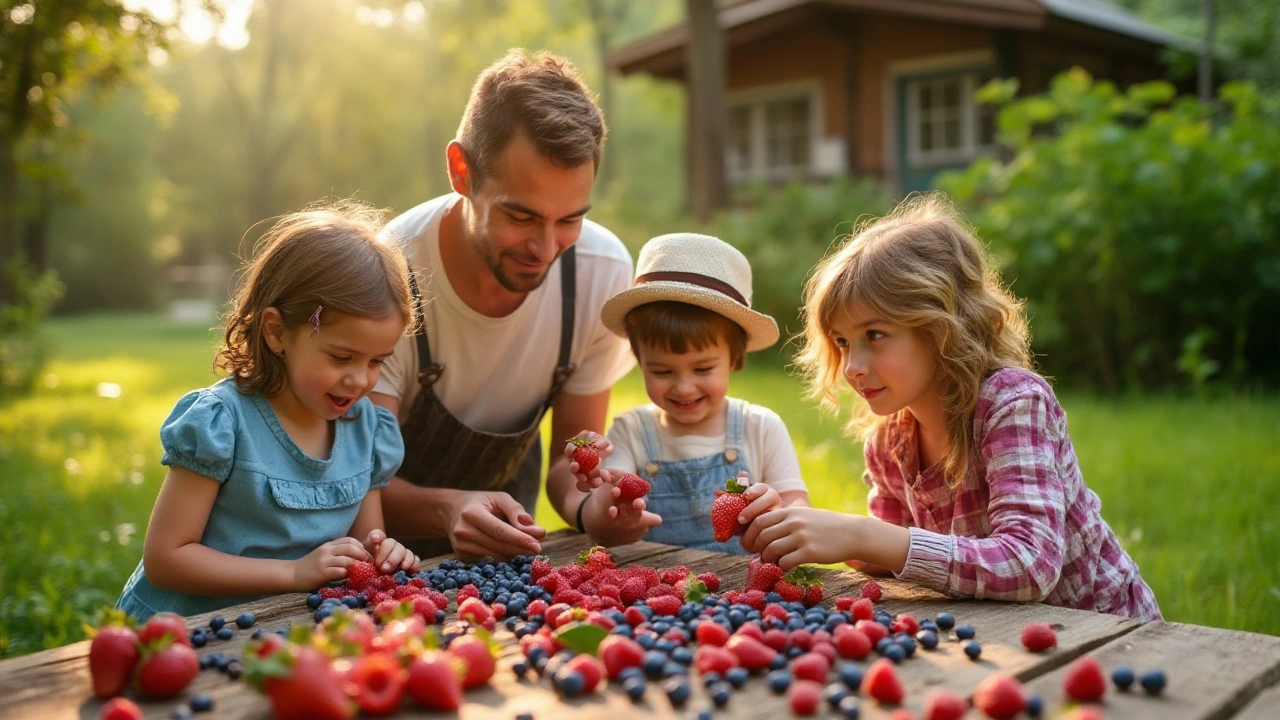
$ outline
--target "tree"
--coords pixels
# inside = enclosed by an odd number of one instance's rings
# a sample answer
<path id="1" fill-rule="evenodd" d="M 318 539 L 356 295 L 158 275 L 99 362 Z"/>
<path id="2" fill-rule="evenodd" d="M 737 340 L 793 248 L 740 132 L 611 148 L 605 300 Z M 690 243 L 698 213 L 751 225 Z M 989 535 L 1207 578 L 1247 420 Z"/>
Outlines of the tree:
<path id="1" fill-rule="evenodd" d="M 686 55 L 689 119 L 688 149 L 690 158 L 690 185 L 695 214 L 705 223 L 716 210 L 728 205 L 729 195 L 724 166 L 724 144 L 726 132 L 726 111 L 724 99 L 725 76 L 724 43 L 715 0 L 686 0 L 689 32 Z"/>

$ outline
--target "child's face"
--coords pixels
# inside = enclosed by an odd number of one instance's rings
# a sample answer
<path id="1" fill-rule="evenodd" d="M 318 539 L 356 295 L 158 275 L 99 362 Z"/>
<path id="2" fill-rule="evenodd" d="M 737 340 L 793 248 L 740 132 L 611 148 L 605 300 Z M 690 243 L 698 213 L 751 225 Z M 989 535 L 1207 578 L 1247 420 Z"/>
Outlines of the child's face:
<path id="1" fill-rule="evenodd" d="M 938 403 L 935 354 L 930 346 L 915 329 L 891 323 L 882 318 L 863 302 L 859 301 L 850 306 L 847 313 L 836 313 L 831 322 L 832 339 L 840 349 L 843 375 L 848 382 L 866 401 L 876 415 L 887 416 L 909 407 L 918 418 L 922 409 L 933 409 Z"/>
<path id="2" fill-rule="evenodd" d="M 717 429 L 713 426 L 720 417 L 728 387 L 731 368 L 730 352 L 727 344 L 721 339 L 714 345 L 693 352 L 675 353 L 640 344 L 639 363 L 643 374 L 647 394 L 671 422 L 682 426 L 691 433 L 708 434 Z"/>
<path id="3" fill-rule="evenodd" d="M 332 420 L 346 413 L 352 405 L 371 391 L 378 380 L 383 363 L 392 353 L 405 327 L 401 316 L 394 314 L 380 319 L 344 315 L 334 323 L 324 325 L 313 337 L 311 325 L 304 325 L 286 333 L 283 338 L 284 360 L 288 381 L 287 396 L 292 395 L 296 403 L 285 402 L 295 410 L 305 410 L 325 420 Z"/>

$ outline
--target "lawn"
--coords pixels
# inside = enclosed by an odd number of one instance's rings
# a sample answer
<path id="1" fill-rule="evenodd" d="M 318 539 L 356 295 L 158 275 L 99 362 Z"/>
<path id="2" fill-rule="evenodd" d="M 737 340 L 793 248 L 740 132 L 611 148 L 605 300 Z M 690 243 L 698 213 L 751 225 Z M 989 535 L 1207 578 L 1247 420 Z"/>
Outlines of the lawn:
<path id="1" fill-rule="evenodd" d="M 57 349 L 37 392 L 0 409 L 0 657 L 17 656 L 83 638 L 82 624 L 101 606 L 111 604 L 139 559 L 149 511 L 164 474 L 157 435 L 160 424 L 182 392 L 211 382 L 210 361 L 216 336 L 204 329 L 178 326 L 156 316 L 129 315 L 63 319 L 49 324 Z M 1169 620 L 1280 635 L 1280 452 L 1280 398 L 1269 397 L 1099 399 L 1064 392 L 1062 400 L 1070 416 L 1073 438 L 1087 482 L 1102 497 L 1104 514 L 1141 567 Z M 735 378 L 733 393 L 777 410 L 788 422 L 815 505 L 853 512 L 866 510 L 860 445 L 841 438 L 837 421 L 819 415 L 800 395 L 796 379 L 757 363 Z M 618 384 L 612 409 L 624 409 L 644 401 L 642 385 L 634 374 Z M 543 500 L 538 519 L 551 528 L 564 526 Z"/>

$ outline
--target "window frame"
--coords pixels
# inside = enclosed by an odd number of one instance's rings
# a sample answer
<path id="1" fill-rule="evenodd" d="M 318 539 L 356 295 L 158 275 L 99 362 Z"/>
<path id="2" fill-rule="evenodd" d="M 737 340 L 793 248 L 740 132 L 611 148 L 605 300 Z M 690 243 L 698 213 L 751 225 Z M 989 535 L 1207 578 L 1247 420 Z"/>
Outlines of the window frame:
<path id="1" fill-rule="evenodd" d="M 747 108 L 748 157 L 745 167 L 735 167 L 730 156 L 734 144 L 726 142 L 725 166 L 726 176 L 731 185 L 737 186 L 754 182 L 780 182 L 815 177 L 816 161 L 822 149 L 822 121 L 824 110 L 821 84 L 816 80 L 804 80 L 757 87 L 728 93 L 726 99 L 726 115 L 731 118 L 735 109 Z M 802 99 L 808 100 L 809 115 L 807 124 L 808 138 L 808 156 L 806 164 L 772 167 L 767 167 L 768 149 L 768 130 L 765 106 L 775 102 Z"/>
<path id="2" fill-rule="evenodd" d="M 906 160 L 910 168 L 953 166 L 970 162 L 997 149 L 997 142 L 982 145 L 980 135 L 982 106 L 974 101 L 974 94 L 981 85 L 983 75 L 992 73 L 989 67 L 966 67 L 925 75 L 909 77 L 904 82 L 905 97 L 903 127 L 907 136 Z M 924 118 L 920 106 L 920 90 L 926 85 L 941 88 L 943 82 L 959 80 L 959 96 L 960 146 L 928 150 L 920 148 L 921 130 Z M 930 108 L 931 118 L 938 118 L 939 108 Z M 936 119 L 931 121 L 935 128 L 943 127 Z"/>

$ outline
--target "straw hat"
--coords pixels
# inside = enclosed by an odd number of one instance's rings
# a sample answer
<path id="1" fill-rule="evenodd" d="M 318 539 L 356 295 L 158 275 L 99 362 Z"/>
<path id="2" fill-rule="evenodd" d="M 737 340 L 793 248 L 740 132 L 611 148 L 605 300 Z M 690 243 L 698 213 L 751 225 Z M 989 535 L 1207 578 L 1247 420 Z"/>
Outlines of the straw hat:
<path id="1" fill-rule="evenodd" d="M 601 309 L 601 321 L 612 332 L 625 336 L 625 317 L 633 309 L 644 304 L 661 301 L 674 301 L 699 306 L 722 315 L 740 325 L 747 334 L 747 352 L 763 349 L 775 344 L 780 334 L 773 318 L 752 310 L 752 272 L 747 258 L 737 249 L 715 237 L 689 233 L 676 233 L 659 236 L 646 243 L 640 252 L 633 287 L 611 298 Z"/>

